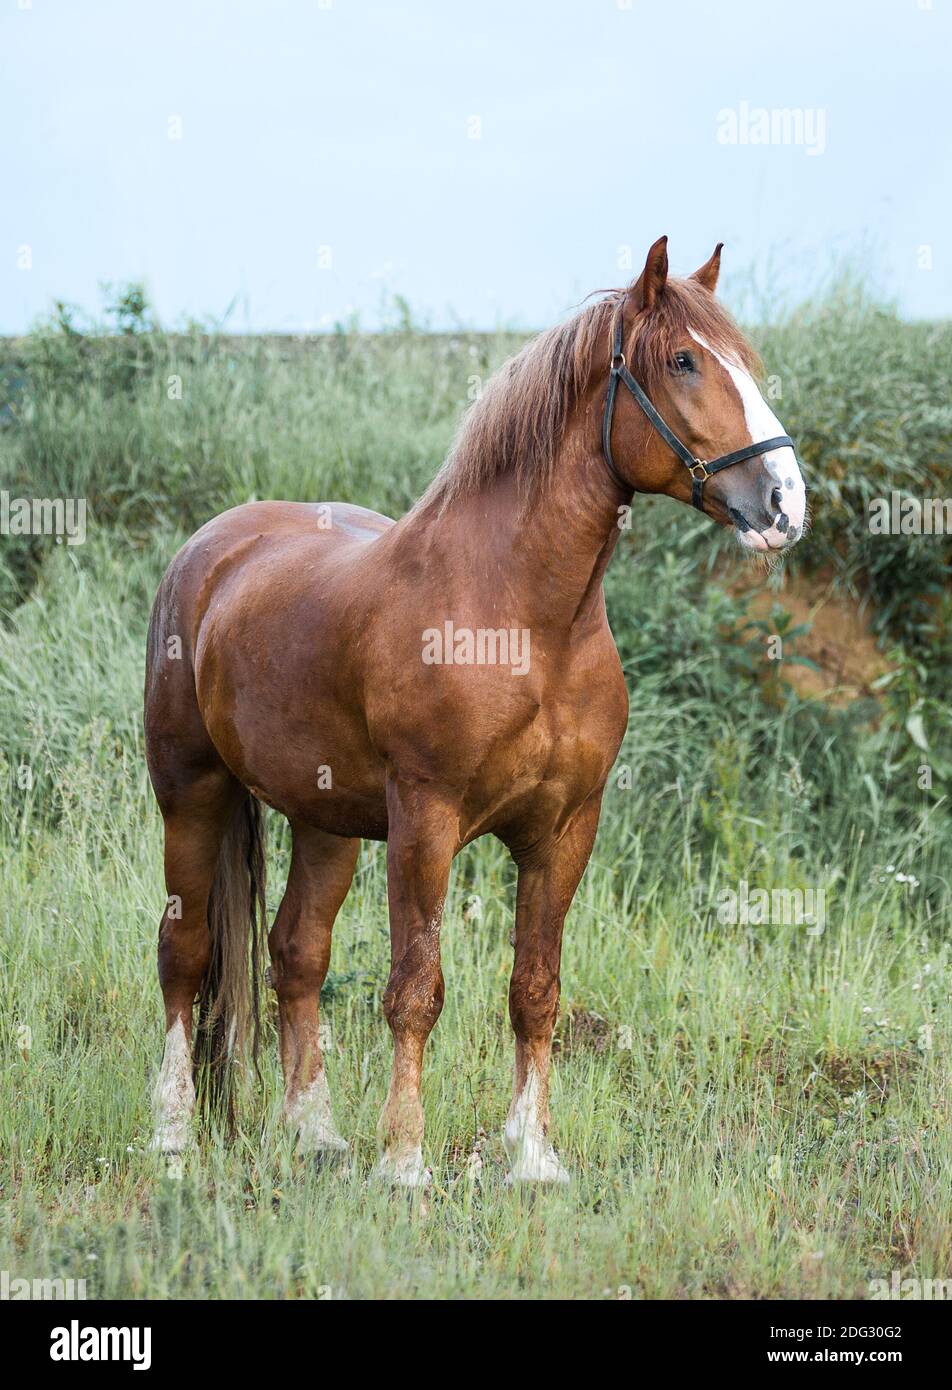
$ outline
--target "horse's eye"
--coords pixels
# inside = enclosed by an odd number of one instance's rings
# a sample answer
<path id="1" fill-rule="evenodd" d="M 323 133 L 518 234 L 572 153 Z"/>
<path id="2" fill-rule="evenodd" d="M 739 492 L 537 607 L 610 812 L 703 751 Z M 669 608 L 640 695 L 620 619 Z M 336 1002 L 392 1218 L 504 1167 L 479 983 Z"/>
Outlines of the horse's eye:
<path id="1" fill-rule="evenodd" d="M 692 354 L 686 351 L 676 353 L 672 362 L 672 370 L 677 374 L 686 374 L 695 371 L 695 363 Z"/>

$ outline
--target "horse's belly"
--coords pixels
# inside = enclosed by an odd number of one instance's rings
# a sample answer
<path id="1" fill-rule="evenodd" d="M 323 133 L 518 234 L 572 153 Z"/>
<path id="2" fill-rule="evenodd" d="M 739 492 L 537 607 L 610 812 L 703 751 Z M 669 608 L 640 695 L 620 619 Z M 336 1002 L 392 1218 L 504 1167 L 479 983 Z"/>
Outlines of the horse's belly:
<path id="1" fill-rule="evenodd" d="M 229 699 L 222 699 L 222 688 L 203 710 L 207 730 L 227 766 L 257 797 L 287 816 L 341 836 L 386 839 L 387 819 L 384 765 L 370 746 L 353 708 L 347 709 L 328 698 L 305 702 L 304 710 L 285 698 L 285 690 L 258 684 L 249 698 L 244 698 L 240 685 L 229 690 Z"/>

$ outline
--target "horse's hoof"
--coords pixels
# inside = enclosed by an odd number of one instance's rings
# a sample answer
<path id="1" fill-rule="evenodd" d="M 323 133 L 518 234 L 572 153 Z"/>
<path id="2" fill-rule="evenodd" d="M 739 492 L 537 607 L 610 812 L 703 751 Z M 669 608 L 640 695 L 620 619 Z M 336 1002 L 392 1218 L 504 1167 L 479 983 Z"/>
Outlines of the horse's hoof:
<path id="1" fill-rule="evenodd" d="M 351 1147 L 342 1137 L 330 1142 L 326 1142 L 318 1146 L 304 1148 L 300 1146 L 298 1151 L 302 1158 L 309 1160 L 317 1171 L 346 1171 L 352 1166 L 352 1154 Z"/>
<path id="2" fill-rule="evenodd" d="M 513 1171 L 507 1175 L 505 1182 L 506 1188 L 514 1188 L 518 1186 L 525 1186 L 534 1187 L 539 1186 L 560 1187 L 564 1188 L 570 1185 L 572 1180 L 569 1172 L 561 1164 L 558 1174 L 546 1173 L 542 1174 Z"/>
<path id="3" fill-rule="evenodd" d="M 184 1178 L 185 1160 L 185 1151 L 161 1148 L 153 1142 L 152 1151 L 157 1153 L 162 1162 L 164 1170 L 164 1176 L 170 1181 L 180 1181 Z"/>
<path id="4" fill-rule="evenodd" d="M 297 1137 L 297 1150 L 300 1155 L 314 1158 L 317 1168 L 334 1166 L 350 1155 L 350 1146 L 336 1130 L 331 1109 L 330 1093 L 324 1071 L 320 1070 L 308 1087 L 285 1101 L 284 1119 Z"/>
<path id="5" fill-rule="evenodd" d="M 384 1153 L 373 1170 L 372 1176 L 375 1180 L 395 1188 L 422 1189 L 428 1188 L 432 1180 L 432 1170 L 424 1165 L 421 1147 L 416 1148 L 399 1155 Z"/>
<path id="6" fill-rule="evenodd" d="M 559 1159 L 553 1147 L 548 1146 L 544 1149 L 519 1156 L 513 1164 L 506 1180 L 507 1187 L 523 1184 L 539 1184 L 555 1186 L 568 1186 L 571 1182 L 571 1175 Z"/>
<path id="7" fill-rule="evenodd" d="M 191 1139 L 191 1132 L 189 1123 L 170 1123 L 158 1128 L 155 1132 L 149 1147 L 151 1151 L 169 1159 L 182 1157 L 189 1147 Z"/>
<path id="8" fill-rule="evenodd" d="M 164 1163 L 165 1175 L 169 1180 L 180 1181 L 184 1175 L 185 1156 L 190 1144 L 191 1135 L 189 1125 L 168 1124 L 157 1129 L 149 1147 Z"/>

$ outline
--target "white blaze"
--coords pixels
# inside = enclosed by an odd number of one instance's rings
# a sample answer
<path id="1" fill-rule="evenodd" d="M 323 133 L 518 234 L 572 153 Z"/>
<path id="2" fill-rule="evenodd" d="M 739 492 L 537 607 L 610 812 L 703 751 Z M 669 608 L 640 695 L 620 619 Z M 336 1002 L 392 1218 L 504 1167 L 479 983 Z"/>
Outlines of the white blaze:
<path id="1" fill-rule="evenodd" d="M 692 337 L 714 356 L 728 374 L 740 397 L 751 442 L 757 442 L 787 433 L 763 397 L 752 377 L 743 367 L 718 353 L 699 335 L 692 331 Z M 782 511 L 787 515 L 790 530 L 795 528 L 798 535 L 802 532 L 806 511 L 806 494 L 803 480 L 793 448 L 786 446 L 765 452 L 764 457 L 765 466 L 783 493 Z M 773 525 L 762 534 L 771 546 L 779 547 L 785 545 L 787 537 Z"/>

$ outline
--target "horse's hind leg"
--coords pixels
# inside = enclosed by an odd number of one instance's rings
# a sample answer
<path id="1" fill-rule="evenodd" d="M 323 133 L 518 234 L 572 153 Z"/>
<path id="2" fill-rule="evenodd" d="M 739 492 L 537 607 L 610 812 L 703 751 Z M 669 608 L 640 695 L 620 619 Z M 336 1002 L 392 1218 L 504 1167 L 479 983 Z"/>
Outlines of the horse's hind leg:
<path id="1" fill-rule="evenodd" d="M 568 1183 L 569 1177 L 548 1138 L 549 1116 L 548 1092 L 552 1036 L 557 1016 L 560 986 L 560 964 L 563 922 L 589 858 L 597 827 L 601 796 L 597 795 L 584 804 L 561 838 L 541 860 L 521 864 L 518 878 L 514 962 L 509 995 L 510 1016 L 516 1039 L 516 1052 L 513 1096 L 504 1131 L 504 1141 L 511 1164 L 510 1181 Z"/>
<path id="2" fill-rule="evenodd" d="M 195 1099 L 191 1055 L 193 1005 L 209 965 L 211 946 L 207 907 L 218 864 L 220 847 L 244 790 L 222 764 L 212 765 L 169 788 L 157 788 L 165 824 L 165 875 L 168 898 L 159 931 L 158 968 L 165 1010 L 166 1036 L 163 1059 L 154 1094 L 155 1126 L 154 1147 L 167 1154 L 180 1153 L 187 1144 Z"/>
<path id="3" fill-rule="evenodd" d="M 328 969 L 334 920 L 350 886 L 361 841 L 341 838 L 298 823 L 292 825 L 293 847 L 287 887 L 269 938 L 273 982 L 278 999 L 281 1055 L 285 1081 L 285 1118 L 298 1132 L 300 1150 L 330 1159 L 346 1154 L 349 1148 L 334 1126 L 319 1034 L 319 996 Z"/>

